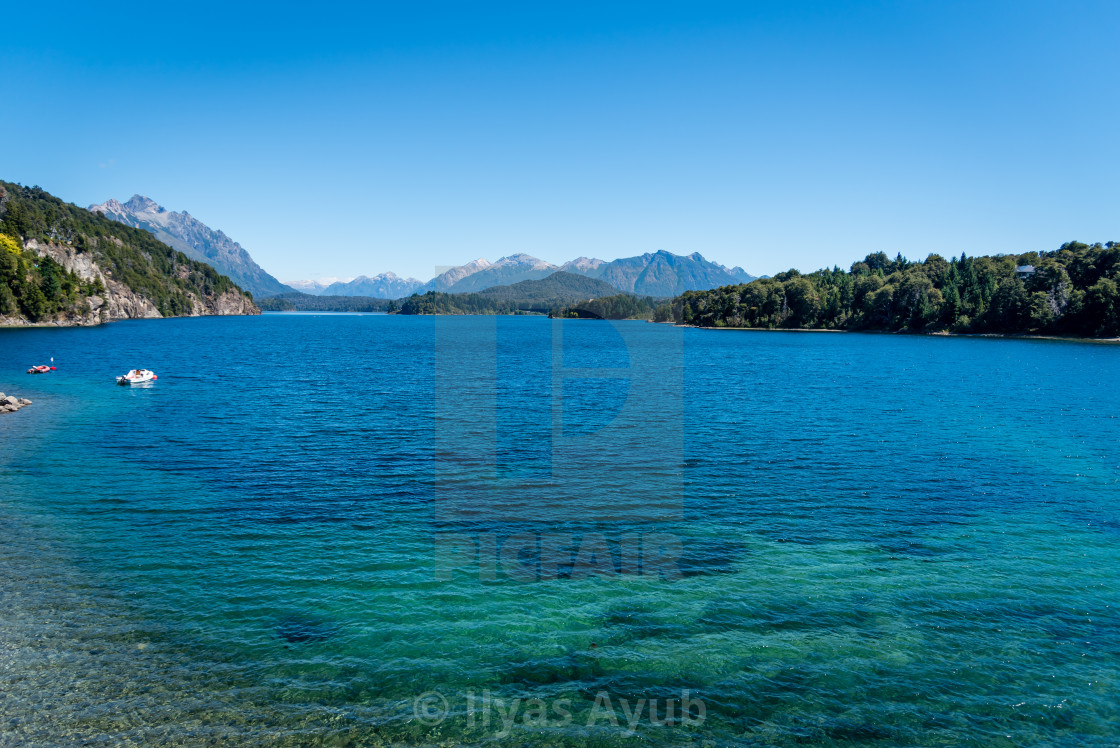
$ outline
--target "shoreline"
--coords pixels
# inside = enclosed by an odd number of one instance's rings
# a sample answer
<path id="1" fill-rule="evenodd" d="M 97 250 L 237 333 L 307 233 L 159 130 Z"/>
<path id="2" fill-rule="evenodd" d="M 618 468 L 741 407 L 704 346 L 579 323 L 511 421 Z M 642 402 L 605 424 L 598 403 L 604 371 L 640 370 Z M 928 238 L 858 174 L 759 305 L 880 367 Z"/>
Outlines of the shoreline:
<path id="1" fill-rule="evenodd" d="M 1050 335 L 1037 335 L 1026 333 L 954 333 L 946 331 L 924 332 L 909 331 L 855 330 L 805 328 L 711 327 L 676 323 L 671 321 L 657 322 L 651 319 L 641 319 L 607 320 L 591 318 L 550 318 L 562 321 L 622 321 L 666 325 L 679 328 L 713 331 L 738 331 L 784 333 L 828 333 L 941 337 L 986 338 L 1032 340 L 1046 340 L 1106 344 L 1120 344 L 1120 337 L 1108 338 L 1096 338 Z M 59 328 L 100 327 L 118 321 L 257 316 L 280 314 L 299 315 L 328 315 L 397 316 L 382 312 L 285 310 L 262 312 L 258 314 L 233 314 L 179 315 L 167 317 L 136 317 L 116 318 L 89 324 L 78 323 L 42 322 L 19 324 L 0 324 L 0 330 Z M 465 317 L 469 316 L 490 317 L 506 316 L 513 317 L 544 317 L 548 315 L 534 313 L 516 314 L 470 314 L 438 313 L 436 314 L 399 315 L 409 317 Z"/>
<path id="2" fill-rule="evenodd" d="M 117 317 L 94 322 L 76 322 L 72 323 L 58 320 L 34 322 L 29 321 L 17 324 L 6 324 L 12 318 L 5 318 L 0 324 L 0 330 L 39 329 L 48 329 L 53 328 L 64 329 L 87 328 L 97 328 L 117 322 L 134 321 L 146 321 L 207 318 L 214 317 L 255 317 L 260 316 L 264 313 L 234 314 L 222 314 L 201 314 L 158 316 Z"/>
<path id="3" fill-rule="evenodd" d="M 986 338 L 1036 340 L 1048 340 L 1113 344 L 1120 343 L 1120 338 L 1095 338 L 1049 335 L 1037 335 L 1026 333 L 954 333 L 946 331 L 924 332 L 909 331 L 855 330 L 801 328 L 772 328 L 750 327 L 711 327 L 665 322 L 653 324 L 667 324 L 681 328 L 718 331 L 742 331 L 788 333 L 832 333 L 944 337 Z"/>

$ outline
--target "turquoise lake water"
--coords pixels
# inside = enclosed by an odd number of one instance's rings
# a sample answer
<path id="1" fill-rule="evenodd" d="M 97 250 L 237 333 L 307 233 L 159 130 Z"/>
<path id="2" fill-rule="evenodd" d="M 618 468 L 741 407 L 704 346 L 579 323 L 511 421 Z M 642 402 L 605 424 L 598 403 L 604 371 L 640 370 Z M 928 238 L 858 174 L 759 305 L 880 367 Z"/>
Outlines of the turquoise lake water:
<path id="1" fill-rule="evenodd" d="M 93 329 L 0 330 L 0 391 L 33 399 L 35 405 L 0 419 L 0 745 L 853 745 L 1117 745 L 1120 741 L 1120 346 L 1060 341 L 694 330 L 651 324 L 504 318 L 273 314 L 256 317 L 119 322 Z M 117 388 L 113 377 L 139 365 L 160 374 L 152 387 Z M 39 377 L 22 373 L 53 356 L 58 371 Z"/>

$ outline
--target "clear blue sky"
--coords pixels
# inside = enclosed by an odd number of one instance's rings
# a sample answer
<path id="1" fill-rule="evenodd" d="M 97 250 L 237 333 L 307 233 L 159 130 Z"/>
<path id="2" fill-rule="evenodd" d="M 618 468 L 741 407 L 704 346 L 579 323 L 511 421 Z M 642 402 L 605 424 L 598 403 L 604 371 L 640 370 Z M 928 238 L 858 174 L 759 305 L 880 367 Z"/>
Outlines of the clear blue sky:
<path id="1" fill-rule="evenodd" d="M 80 205 L 141 193 L 225 231 L 281 280 L 393 271 L 427 279 L 435 267 L 523 251 L 557 263 L 583 254 L 608 259 L 659 249 L 692 252 L 760 274 L 849 263 L 877 249 L 911 256 L 1048 249 L 1068 240 L 1120 240 L 1120 2 L 781 2 L 275 4 L 241 9 L 231 2 L 186 4 L 10 3 L 4 7 L 0 49 L 0 178 L 39 186 Z"/>

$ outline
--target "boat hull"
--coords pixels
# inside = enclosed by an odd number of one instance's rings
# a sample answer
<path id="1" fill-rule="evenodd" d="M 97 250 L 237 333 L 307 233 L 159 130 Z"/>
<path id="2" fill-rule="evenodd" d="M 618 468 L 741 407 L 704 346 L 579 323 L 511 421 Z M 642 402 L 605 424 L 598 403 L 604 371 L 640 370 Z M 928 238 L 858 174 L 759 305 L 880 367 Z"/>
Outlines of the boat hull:
<path id="1" fill-rule="evenodd" d="M 128 386 L 138 384 L 142 384 L 154 381 L 158 378 L 155 374 L 149 371 L 146 371 L 139 375 L 130 377 L 128 375 L 117 377 L 117 384 L 124 386 Z"/>

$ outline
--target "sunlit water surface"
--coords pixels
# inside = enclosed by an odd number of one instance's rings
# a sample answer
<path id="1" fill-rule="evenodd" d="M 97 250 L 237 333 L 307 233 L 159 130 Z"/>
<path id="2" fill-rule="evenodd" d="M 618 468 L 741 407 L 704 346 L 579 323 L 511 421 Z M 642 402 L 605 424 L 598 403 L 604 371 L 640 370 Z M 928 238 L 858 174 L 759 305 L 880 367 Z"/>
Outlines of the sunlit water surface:
<path id="1" fill-rule="evenodd" d="M 29 409 L 0 417 L 0 745 L 478 745 L 935 745 L 1118 744 L 1120 731 L 1120 347 L 1074 342 L 685 330 L 643 323 L 555 322 L 541 318 L 417 318 L 377 315 L 269 315 L 241 318 L 121 322 L 93 329 L 0 330 L 0 390 L 35 400 Z M 573 551 L 549 575 L 531 550 L 487 565 L 485 548 L 544 537 L 570 539 Z M 633 560 L 623 537 L 679 540 L 679 558 L 653 571 Z M 112 377 L 140 365 L 160 374 L 151 387 L 116 388 Z M 604 540 L 610 559 L 577 555 L 585 538 Z M 22 371 L 53 356 L 58 371 L 39 377 Z M 643 699 L 658 712 L 626 718 Z"/>

